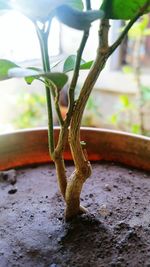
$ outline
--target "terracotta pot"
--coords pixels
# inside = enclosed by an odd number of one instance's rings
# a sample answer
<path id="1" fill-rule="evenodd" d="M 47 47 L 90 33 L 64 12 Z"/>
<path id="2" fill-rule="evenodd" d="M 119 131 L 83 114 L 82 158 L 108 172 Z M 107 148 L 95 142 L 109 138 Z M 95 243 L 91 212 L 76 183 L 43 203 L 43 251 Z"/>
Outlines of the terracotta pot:
<path id="1" fill-rule="evenodd" d="M 121 132 L 113 131 L 103 129 L 83 128 L 81 130 L 81 139 L 87 143 L 87 149 L 89 160 L 92 161 L 100 160 L 113 161 L 148 171 L 150 171 L 150 138 L 139 136 L 134 135 Z M 17 131 L 13 133 L 9 133 L 4 135 L 0 135 L 0 170 L 4 170 L 33 164 L 45 163 L 50 161 L 48 150 L 47 133 L 47 129 L 36 129 L 21 131 Z M 71 160 L 71 156 L 70 151 L 67 145 L 64 155 L 65 160 Z M 55 128 L 55 137 L 57 140 L 59 132 L 59 128 Z"/>

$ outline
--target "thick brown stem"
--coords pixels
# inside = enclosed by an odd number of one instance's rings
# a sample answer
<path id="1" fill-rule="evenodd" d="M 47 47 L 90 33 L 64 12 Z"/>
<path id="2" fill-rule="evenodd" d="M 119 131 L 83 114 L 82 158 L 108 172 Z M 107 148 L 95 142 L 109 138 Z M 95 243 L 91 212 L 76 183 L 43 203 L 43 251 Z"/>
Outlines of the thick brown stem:
<path id="1" fill-rule="evenodd" d="M 70 180 L 67 185 L 66 193 L 65 197 L 66 201 L 66 215 L 65 213 L 66 220 L 70 220 L 71 219 L 77 215 L 88 211 L 83 207 L 80 204 L 80 196 L 83 185 L 86 180 L 91 174 L 91 167 L 89 162 L 87 161 L 83 163 L 85 164 L 84 165 L 81 171 L 77 171 L 77 170 L 73 173 Z"/>
<path id="2" fill-rule="evenodd" d="M 89 162 L 84 154 L 82 147 L 80 143 L 80 129 L 78 129 L 78 132 L 74 131 L 74 126 L 72 125 L 70 126 L 69 135 L 69 141 L 72 154 L 75 166 L 75 170 L 71 177 L 70 176 L 70 180 L 67 185 L 65 198 L 66 202 L 66 220 L 67 220 L 71 219 L 77 215 L 86 211 L 84 207 L 80 206 L 80 196 L 83 185 L 86 180 L 91 174 L 91 167 L 90 162 Z"/>
<path id="3" fill-rule="evenodd" d="M 86 154 L 85 156 L 80 141 L 80 128 L 82 117 L 87 101 L 92 90 L 95 82 L 105 63 L 107 59 L 108 47 L 108 36 L 109 24 L 108 20 L 103 20 L 101 24 L 99 35 L 99 46 L 96 60 L 88 75 L 88 76 L 83 86 L 75 107 L 74 112 L 72 116 L 69 132 L 69 142 L 73 158 L 75 165 L 75 171 L 72 176 L 70 181 L 67 186 L 65 198 L 67 207 L 66 208 L 66 220 L 70 219 L 80 213 L 82 209 L 80 206 L 80 196 L 83 185 L 86 180 L 91 174 L 91 166 L 88 160 Z"/>

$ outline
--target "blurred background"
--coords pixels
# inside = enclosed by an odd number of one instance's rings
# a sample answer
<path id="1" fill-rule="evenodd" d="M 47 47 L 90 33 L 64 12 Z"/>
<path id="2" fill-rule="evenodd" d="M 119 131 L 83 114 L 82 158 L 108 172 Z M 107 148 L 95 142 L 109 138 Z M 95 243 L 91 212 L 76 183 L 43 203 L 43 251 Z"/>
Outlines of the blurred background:
<path id="1" fill-rule="evenodd" d="M 145 14 L 134 26 L 122 44 L 119 48 L 108 61 L 105 69 L 96 83 L 92 94 L 88 101 L 82 124 L 84 126 L 114 129 L 150 136 L 150 38 L 150 16 Z M 11 131 L 18 129 L 47 126 L 47 122 L 45 93 L 43 86 L 39 81 L 34 81 L 32 85 L 27 85 L 23 79 L 13 79 L 0 82 L 0 133 Z M 30 66 L 41 67 L 40 50 L 34 27 L 30 21 L 18 13 L 10 12 L 0 17 L 0 34 L 1 38 L 0 47 L 0 58 L 11 60 L 24 67 Z M 54 70 L 59 71 L 62 69 L 63 63 L 67 56 L 76 54 L 82 36 L 82 32 L 74 30 L 63 25 L 54 19 L 49 39 L 50 63 L 61 62 Z M 87 61 L 93 60 L 96 54 L 98 22 L 93 22 L 90 33 L 90 37 L 83 55 L 83 59 Z M 111 21 L 110 40 L 110 44 L 113 43 L 125 25 L 120 21 Z M 61 107 L 64 117 L 67 109 L 67 95 L 68 83 L 62 91 L 61 100 Z M 77 88 L 77 94 L 78 94 L 88 71 L 81 71 Z M 98 8 L 99 1 L 94 2 L 93 8 Z M 55 116 L 55 125 L 59 124 Z"/>

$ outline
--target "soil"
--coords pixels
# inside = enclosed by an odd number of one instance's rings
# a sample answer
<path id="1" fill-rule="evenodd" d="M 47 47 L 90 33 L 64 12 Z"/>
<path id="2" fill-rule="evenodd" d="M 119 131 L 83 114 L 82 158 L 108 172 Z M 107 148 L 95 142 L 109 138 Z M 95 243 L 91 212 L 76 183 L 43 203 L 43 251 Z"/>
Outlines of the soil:
<path id="1" fill-rule="evenodd" d="M 56 183 L 55 170 L 53 165 L 45 165 L 38 167 L 32 167 L 24 169 L 14 170 L 1 174 L 0 187 L 0 267 L 15 267 L 19 266 L 30 267 L 107 267 L 122 267 L 126 266 L 135 267 L 146 267 L 150 266 L 150 174 L 133 169 L 128 169 L 122 166 L 118 166 L 112 163 L 97 162 L 93 164 L 93 172 L 92 177 L 87 180 L 81 197 L 83 205 L 88 208 L 89 214 L 83 215 L 66 224 L 63 216 L 65 207 Z M 68 164 L 68 173 L 72 173 L 73 167 Z M 9 177 L 10 172 L 11 180 Z"/>

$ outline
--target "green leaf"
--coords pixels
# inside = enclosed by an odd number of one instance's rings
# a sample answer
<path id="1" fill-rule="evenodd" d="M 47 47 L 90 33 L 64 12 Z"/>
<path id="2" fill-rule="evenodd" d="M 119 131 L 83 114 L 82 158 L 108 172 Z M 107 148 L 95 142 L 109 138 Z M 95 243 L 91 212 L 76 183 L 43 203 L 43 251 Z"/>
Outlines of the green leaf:
<path id="1" fill-rule="evenodd" d="M 70 55 L 65 61 L 64 63 L 63 72 L 66 73 L 74 70 L 76 62 L 76 60 L 77 56 L 75 55 Z M 85 62 L 82 58 L 80 68 L 81 69 L 83 70 L 90 69 L 93 63 L 93 61 Z"/>
<path id="2" fill-rule="evenodd" d="M 10 69 L 15 68 L 16 68 L 20 67 L 13 62 L 8 60 L 2 59 L 0 59 L 0 80 L 3 80 L 11 78 L 12 77 L 9 77 L 8 73 Z"/>
<path id="3" fill-rule="evenodd" d="M 28 85 L 32 84 L 32 82 L 36 79 L 38 79 L 34 76 L 26 76 L 28 77 L 24 77 L 27 84 L 30 84 Z M 35 67 L 29 67 L 26 69 L 37 71 L 37 73 L 43 73 L 43 70 L 39 68 Z"/>
<path id="4" fill-rule="evenodd" d="M 48 79 L 50 81 L 55 84 L 56 87 L 61 88 L 66 84 L 68 80 L 68 76 L 66 74 L 62 73 L 56 73 L 58 72 L 50 73 L 45 73 L 40 69 L 32 67 L 33 68 L 22 68 L 14 63 L 14 62 L 7 60 L 1 59 L 0 62 L 0 80 L 5 80 L 11 78 L 25 78 L 26 82 L 29 84 L 31 84 L 35 79 L 39 79 L 41 77 Z"/>
<path id="5" fill-rule="evenodd" d="M 71 71 L 74 70 L 76 62 L 76 57 L 77 59 L 76 55 L 71 55 L 65 60 L 63 68 L 63 72 L 66 73 Z M 85 63 L 85 61 L 83 60 L 81 60 L 81 63 Z"/>
<path id="6" fill-rule="evenodd" d="M 44 74 L 41 76 L 51 81 L 53 82 L 51 83 L 54 83 L 58 89 L 59 89 L 63 88 L 65 84 L 66 84 L 68 80 L 68 76 L 66 74 L 62 73 L 49 73 L 48 74 Z"/>
<path id="7" fill-rule="evenodd" d="M 93 60 L 86 62 L 80 65 L 80 69 L 85 70 L 86 70 L 90 69 L 93 63 Z"/>
<path id="8" fill-rule="evenodd" d="M 128 20 L 133 18 L 138 12 L 143 5 L 148 1 L 146 0 L 104 0 L 102 4 L 100 9 L 104 11 L 105 13 L 105 18 L 112 19 Z M 149 13 L 150 11 L 150 6 L 145 12 L 145 13 Z"/>
<path id="9" fill-rule="evenodd" d="M 68 80 L 68 76 L 66 74 L 57 72 L 52 72 L 54 73 L 45 73 L 45 74 L 43 73 L 30 76 L 26 77 L 25 79 L 28 84 L 30 84 L 35 80 L 39 80 L 40 77 L 41 79 L 41 77 L 46 79 L 53 83 L 58 89 L 59 89 L 63 88 L 65 84 L 66 84 Z"/>

